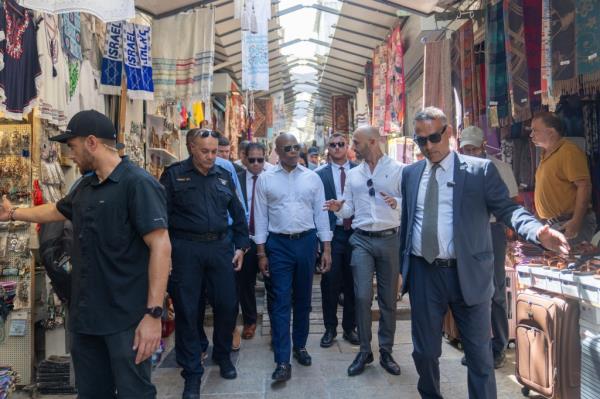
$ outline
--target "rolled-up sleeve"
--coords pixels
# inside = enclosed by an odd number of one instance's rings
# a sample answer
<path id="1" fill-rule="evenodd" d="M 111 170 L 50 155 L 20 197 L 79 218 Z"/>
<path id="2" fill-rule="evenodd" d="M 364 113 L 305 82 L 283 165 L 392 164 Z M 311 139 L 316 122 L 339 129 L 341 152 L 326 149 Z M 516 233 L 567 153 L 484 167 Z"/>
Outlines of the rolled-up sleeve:
<path id="1" fill-rule="evenodd" d="M 258 178 L 256 184 L 254 204 L 254 217 L 255 229 L 254 240 L 256 244 L 263 244 L 266 242 L 268 235 L 268 214 L 267 189 L 267 183 L 263 173 Z"/>
<path id="2" fill-rule="evenodd" d="M 323 183 L 319 177 L 315 174 L 314 176 L 313 183 L 316 187 L 315 191 L 314 189 L 313 205 L 314 222 L 317 229 L 317 234 L 321 242 L 327 242 L 331 241 L 333 235 L 330 228 L 328 213 L 323 207 L 325 202 L 325 195 Z"/>

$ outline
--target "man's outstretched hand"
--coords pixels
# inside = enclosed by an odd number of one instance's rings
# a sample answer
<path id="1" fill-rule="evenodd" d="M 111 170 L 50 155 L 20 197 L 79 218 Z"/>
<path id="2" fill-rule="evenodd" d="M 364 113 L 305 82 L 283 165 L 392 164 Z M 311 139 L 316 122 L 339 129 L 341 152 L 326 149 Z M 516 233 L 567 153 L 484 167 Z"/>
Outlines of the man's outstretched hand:
<path id="1" fill-rule="evenodd" d="M 570 251 L 570 247 L 566 238 L 562 233 L 556 230 L 552 229 L 546 225 L 539 229 L 537 235 L 540 242 L 546 249 L 559 253 L 567 255 Z"/>

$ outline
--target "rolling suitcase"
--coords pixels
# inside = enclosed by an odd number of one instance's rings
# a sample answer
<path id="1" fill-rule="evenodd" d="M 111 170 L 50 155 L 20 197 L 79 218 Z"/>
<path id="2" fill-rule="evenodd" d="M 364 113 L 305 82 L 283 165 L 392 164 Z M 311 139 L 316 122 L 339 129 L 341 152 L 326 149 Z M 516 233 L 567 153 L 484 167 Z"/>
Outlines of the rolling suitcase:
<path id="1" fill-rule="evenodd" d="M 532 290 L 527 290 L 517 296 L 516 311 L 517 324 L 516 331 L 516 378 L 523 386 L 522 393 L 527 397 L 531 389 L 547 398 L 556 399 L 578 399 L 580 395 L 581 345 L 579 334 L 575 333 L 579 330 L 579 305 L 577 301 Z"/>
<path id="2" fill-rule="evenodd" d="M 514 342 L 516 338 L 516 299 L 518 291 L 517 290 L 517 275 L 516 270 L 512 267 L 506 267 L 506 294 L 507 314 L 509 330 L 509 342 Z"/>
<path id="3" fill-rule="evenodd" d="M 457 326 L 452 314 L 452 310 L 448 309 L 443 322 L 443 334 L 448 340 L 451 344 L 455 344 L 459 349 L 462 349 L 462 344 L 460 340 L 460 334 Z"/>

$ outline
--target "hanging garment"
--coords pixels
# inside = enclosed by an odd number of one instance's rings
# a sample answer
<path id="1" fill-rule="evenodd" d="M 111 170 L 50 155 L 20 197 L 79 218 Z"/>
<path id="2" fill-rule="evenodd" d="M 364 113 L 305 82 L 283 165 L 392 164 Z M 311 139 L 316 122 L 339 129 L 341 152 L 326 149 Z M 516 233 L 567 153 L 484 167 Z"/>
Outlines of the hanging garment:
<path id="1" fill-rule="evenodd" d="M 153 21 L 152 29 L 153 35 L 152 58 L 155 100 L 176 99 L 191 101 L 202 101 L 208 104 L 212 92 L 215 39 L 215 8 L 207 7 Z M 189 38 L 184 41 L 180 38 Z"/>
<path id="2" fill-rule="evenodd" d="M 550 0 L 551 16 L 551 27 L 552 81 L 553 95 L 557 97 L 564 94 L 577 94 L 579 87 L 576 71 L 576 58 L 575 14 L 575 0 Z"/>
<path id="3" fill-rule="evenodd" d="M 552 52 L 551 15 L 550 0 L 542 0 L 542 31 L 541 78 L 542 104 L 548 106 L 550 111 L 554 111 L 558 98 L 555 98 L 553 94 L 552 83 Z"/>
<path id="4" fill-rule="evenodd" d="M 13 0 L 5 0 L 0 12 L 0 37 L 5 38 L 0 43 L 0 52 L 4 62 L 3 67 L 0 71 L 0 110 L 6 118 L 20 120 L 32 110 L 38 95 L 38 87 L 41 83 L 41 69 L 39 61 L 35 28 L 32 12 L 20 6 Z"/>
<path id="5" fill-rule="evenodd" d="M 373 117 L 372 126 L 379 128 L 381 133 L 384 133 L 387 93 L 387 73 L 388 49 L 386 45 L 381 45 L 374 50 L 373 71 Z"/>
<path id="6" fill-rule="evenodd" d="M 373 61 L 367 61 L 365 65 L 365 84 L 368 106 L 368 110 L 369 118 L 373 112 Z"/>
<path id="7" fill-rule="evenodd" d="M 100 70 L 102 63 L 103 49 L 105 42 L 105 24 L 100 21 L 97 17 L 89 14 L 81 14 L 81 47 L 83 59 L 91 61 L 91 66 L 96 70 Z"/>
<path id="8" fill-rule="evenodd" d="M 577 66 L 578 72 L 582 77 L 583 88 L 585 93 L 596 93 L 600 88 L 600 4 L 598 1 L 586 0 L 576 0 L 576 36 Z"/>
<path id="9" fill-rule="evenodd" d="M 67 1 L 61 0 L 20 0 L 21 4 L 27 8 L 54 14 L 69 12 L 80 12 L 92 14 L 106 22 L 118 21 L 135 18 L 135 11 L 134 0 L 104 0 L 100 1 L 80 0 L 71 0 Z"/>
<path id="10" fill-rule="evenodd" d="M 344 95 L 339 96 L 332 96 L 332 101 L 333 131 L 343 133 L 349 133 L 350 128 L 349 123 L 350 125 L 348 106 L 350 98 Z"/>
<path id="11" fill-rule="evenodd" d="M 448 116 L 456 128 L 459 134 L 465 126 L 463 120 L 464 116 L 463 103 L 462 84 L 461 77 L 462 73 L 461 68 L 461 55 L 460 36 L 458 32 L 453 32 L 451 39 L 451 79 L 454 104 L 452 116 Z"/>
<path id="12" fill-rule="evenodd" d="M 451 75 L 450 68 L 446 67 L 450 64 L 450 40 L 441 40 L 441 41 L 425 43 L 424 68 L 424 91 L 423 89 L 424 97 L 423 107 L 434 106 L 443 110 L 450 120 L 452 120 L 452 108 L 453 104 L 452 99 Z"/>
<path id="13" fill-rule="evenodd" d="M 266 138 L 268 126 L 267 121 L 267 110 L 271 105 L 267 99 L 254 99 L 254 117 L 251 124 L 253 137 Z"/>
<path id="14" fill-rule="evenodd" d="M 106 25 L 105 48 L 101 71 L 101 85 L 100 89 L 103 94 L 116 95 L 120 95 L 121 89 L 121 84 L 123 65 L 123 48 L 122 41 L 124 22 L 113 22 Z"/>
<path id="15" fill-rule="evenodd" d="M 242 31 L 242 90 L 259 91 L 269 91 L 269 59 L 268 36 L 268 21 L 270 18 L 271 0 L 246 0 L 245 12 L 251 14 L 250 21 L 250 28 Z M 242 15 L 242 21 L 245 19 Z"/>
<path id="16" fill-rule="evenodd" d="M 561 118 L 565 129 L 564 134 L 565 137 L 584 137 L 584 122 L 583 103 L 578 95 L 568 95 L 566 96 L 561 96 L 559 103 L 557 105 L 555 113 Z"/>
<path id="17" fill-rule="evenodd" d="M 527 73 L 529 85 L 529 100 L 531 112 L 534 113 L 541 110 L 542 103 L 541 72 L 542 50 L 542 0 L 523 0 L 523 11 L 524 33 L 526 52 L 527 65 L 528 71 Z"/>
<path id="18" fill-rule="evenodd" d="M 503 3 L 502 0 L 488 0 L 486 15 L 486 75 L 491 78 L 486 80 L 487 84 L 486 92 L 487 116 L 490 127 L 500 127 L 510 125 L 507 67 L 505 44 L 505 39 Z"/>
<path id="19" fill-rule="evenodd" d="M 390 121 L 386 131 L 397 133 L 402 131 L 404 123 L 406 108 L 404 69 L 404 53 L 400 26 L 397 26 L 392 32 L 388 41 L 389 51 L 388 74 L 389 78 L 388 105 L 388 115 L 385 119 Z"/>
<path id="20" fill-rule="evenodd" d="M 63 50 L 71 62 L 75 60 L 80 61 L 82 60 L 81 46 L 81 25 L 80 14 L 75 12 L 72 12 L 64 14 L 60 14 L 59 17 Z"/>
<path id="21" fill-rule="evenodd" d="M 463 122 L 464 127 L 472 125 L 478 122 L 479 118 L 479 105 L 477 99 L 476 78 L 474 52 L 474 39 L 473 24 L 470 19 L 458 29 L 460 58 L 460 66 L 461 94 L 462 98 Z"/>
<path id="22" fill-rule="evenodd" d="M 68 120 L 65 113 L 67 106 L 67 97 L 69 74 L 67 59 L 60 44 L 58 20 L 58 17 L 50 14 L 41 14 L 41 20 L 37 32 L 37 38 L 40 67 L 41 67 L 41 82 L 39 90 L 39 100 L 38 105 L 40 113 L 39 117 L 63 129 L 66 127 Z"/>
<path id="23" fill-rule="evenodd" d="M 192 105 L 192 121 L 189 123 L 194 127 L 199 127 L 205 119 L 204 116 L 203 103 L 198 101 L 199 102 L 194 102 Z"/>
<path id="24" fill-rule="evenodd" d="M 586 139 L 586 150 L 590 159 L 596 159 L 600 161 L 600 96 L 597 94 L 587 99 L 584 99 L 583 104 L 583 114 L 584 132 Z"/>
<path id="25" fill-rule="evenodd" d="M 529 85 L 527 56 L 524 33 L 524 19 L 523 0 L 504 0 L 504 8 L 503 12 L 506 46 L 506 52 L 508 85 L 511 109 L 511 114 L 513 122 L 521 122 L 531 118 L 531 110 L 529 100 Z"/>

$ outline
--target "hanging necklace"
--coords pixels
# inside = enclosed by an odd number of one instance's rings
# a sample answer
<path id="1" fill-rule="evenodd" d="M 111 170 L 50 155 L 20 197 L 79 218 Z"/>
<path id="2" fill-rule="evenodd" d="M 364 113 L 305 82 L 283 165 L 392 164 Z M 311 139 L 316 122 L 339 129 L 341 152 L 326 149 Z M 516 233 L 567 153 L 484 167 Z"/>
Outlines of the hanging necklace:
<path id="1" fill-rule="evenodd" d="M 13 58 L 19 60 L 24 50 L 22 37 L 29 25 L 29 17 L 26 11 L 22 13 L 17 9 L 13 7 L 9 10 L 10 6 L 8 0 L 4 4 L 7 28 L 7 34 L 6 36 L 7 44 L 6 48 L 9 55 Z M 14 21 L 22 18 L 18 17 L 23 17 L 20 26 L 18 21 Z"/>
<path id="2" fill-rule="evenodd" d="M 58 43 L 57 39 L 58 35 L 58 23 L 56 17 L 47 13 L 44 17 L 44 23 L 47 41 L 48 51 L 49 55 L 51 59 L 52 67 L 52 76 L 56 78 L 57 74 L 56 65 L 58 61 Z"/>

